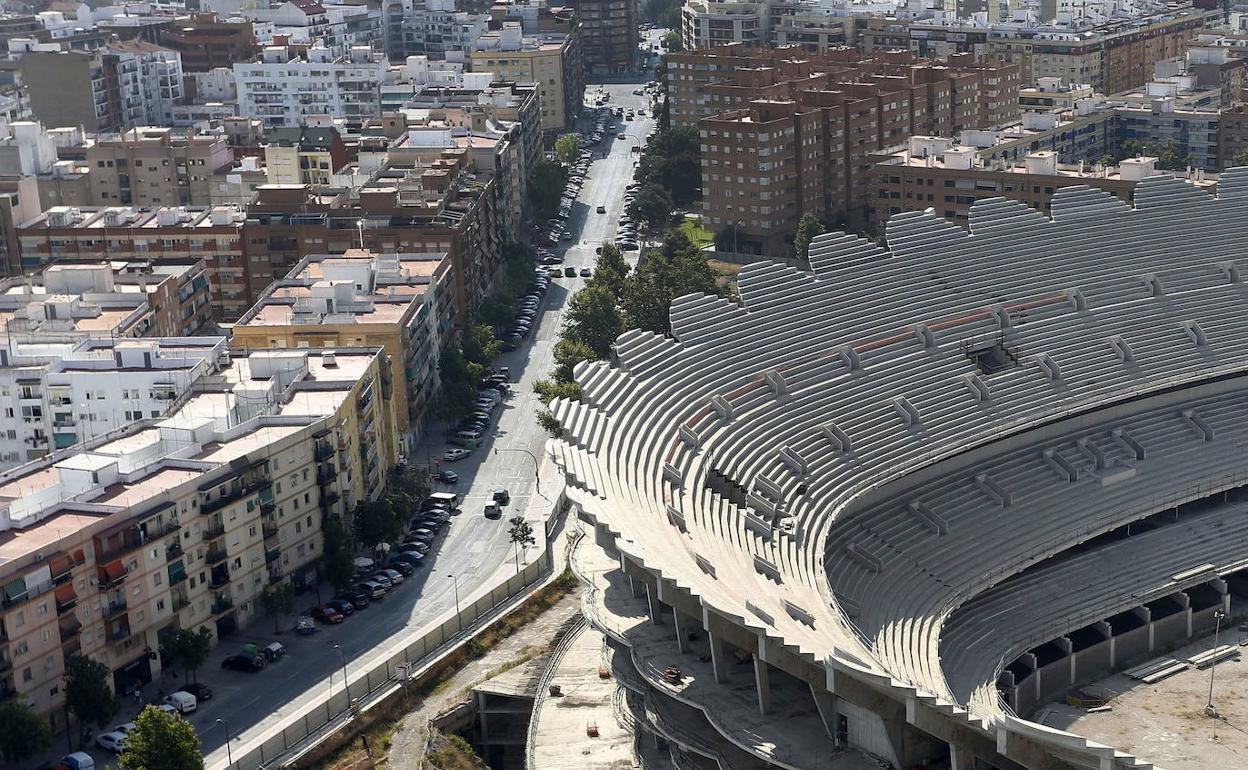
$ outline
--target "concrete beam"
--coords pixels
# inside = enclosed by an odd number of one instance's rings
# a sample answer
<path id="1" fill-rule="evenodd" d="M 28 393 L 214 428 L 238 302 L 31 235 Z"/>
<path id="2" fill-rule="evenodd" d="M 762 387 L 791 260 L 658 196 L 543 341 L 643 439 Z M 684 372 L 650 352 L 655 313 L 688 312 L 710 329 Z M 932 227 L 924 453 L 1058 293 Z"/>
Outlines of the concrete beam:
<path id="1" fill-rule="evenodd" d="M 717 633 L 708 630 L 708 639 L 710 646 L 714 678 L 717 683 L 723 684 L 729 680 L 727 657 L 728 653 L 722 640 Z"/>
<path id="2" fill-rule="evenodd" d="M 678 651 L 682 653 L 691 653 L 691 646 L 688 640 L 688 636 L 692 623 L 683 614 L 679 609 L 673 609 L 673 625 L 675 631 Z"/>
<path id="3" fill-rule="evenodd" d="M 658 597 L 657 587 L 649 583 L 645 583 L 645 592 L 648 606 L 648 610 L 652 624 L 657 625 L 664 625 L 663 616 L 663 606 Z"/>
<path id="4" fill-rule="evenodd" d="M 769 714 L 772 710 L 769 664 L 757 656 L 754 656 L 753 663 L 756 689 L 760 714 Z"/>

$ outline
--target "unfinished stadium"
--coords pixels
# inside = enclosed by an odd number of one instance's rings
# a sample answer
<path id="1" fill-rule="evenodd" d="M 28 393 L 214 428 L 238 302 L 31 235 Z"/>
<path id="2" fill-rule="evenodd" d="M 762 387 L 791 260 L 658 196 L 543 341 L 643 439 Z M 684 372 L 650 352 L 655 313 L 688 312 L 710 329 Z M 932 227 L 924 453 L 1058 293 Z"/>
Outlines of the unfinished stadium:
<path id="1" fill-rule="evenodd" d="M 1029 720 L 1038 705 L 1212 632 L 1217 618 L 1248 606 L 1248 456 L 1240 451 L 1248 436 L 1248 167 L 1225 172 L 1216 198 L 1168 176 L 1142 181 L 1132 207 L 1087 186 L 1063 188 L 1052 201 L 1052 219 L 1018 203 L 989 199 L 972 208 L 969 233 L 928 213 L 895 215 L 887 227 L 887 248 L 845 233 L 821 236 L 811 248 L 811 272 L 769 263 L 750 264 L 739 273 L 740 304 L 699 295 L 680 298 L 671 309 L 673 339 L 644 332 L 621 335 L 613 362 L 577 368 L 584 401 L 551 404 L 566 434 L 551 445 L 587 533 L 573 553 L 573 568 L 591 590 L 585 614 L 606 640 L 611 673 L 627 688 L 626 706 L 643 732 L 662 742 L 674 767 L 709 768 L 1144 768 L 1161 764 L 1097 740 Z"/>

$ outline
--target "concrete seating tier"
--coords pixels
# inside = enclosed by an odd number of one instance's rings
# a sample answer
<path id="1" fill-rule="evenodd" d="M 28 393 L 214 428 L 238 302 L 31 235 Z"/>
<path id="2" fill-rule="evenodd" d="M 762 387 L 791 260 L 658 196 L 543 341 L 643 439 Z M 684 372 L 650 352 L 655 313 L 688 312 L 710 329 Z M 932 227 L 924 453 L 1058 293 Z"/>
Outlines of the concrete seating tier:
<path id="1" fill-rule="evenodd" d="M 995 682 L 1001 668 L 1026 650 L 1095 621 L 1209 579 L 1209 574 L 1244 562 L 1248 536 L 1248 503 L 1227 503 L 1210 512 L 1183 517 L 1177 521 L 1049 564 L 1043 564 L 992 588 L 958 610 L 947 621 L 940 640 L 941 661 L 955 697 L 986 710 L 997 706 Z M 1196 565 L 1211 564 L 1210 569 L 1183 582 L 1173 578 Z"/>
<path id="2" fill-rule="evenodd" d="M 900 214 L 888 224 L 888 250 L 843 233 L 821 236 L 811 247 L 814 276 L 767 262 L 748 266 L 738 276 L 743 307 L 701 295 L 679 298 L 671 307 L 675 342 L 639 332 L 621 337 L 617 365 L 583 364 L 576 371 L 585 403 L 555 400 L 551 412 L 564 424 L 570 449 L 557 455 L 573 486 L 568 495 L 611 533 L 625 554 L 731 616 L 747 617 L 787 644 L 819 658 L 843 653 L 938 697 L 954 697 L 938 664 L 939 623 L 932 620 L 1033 562 L 1037 553 L 1059 552 L 1082 538 L 1090 515 L 1114 515 L 1181 492 L 1179 484 L 1237 472 L 1221 444 L 1242 405 L 1185 389 L 1248 369 L 1248 340 L 1239 329 L 1248 294 L 1239 271 L 1248 268 L 1248 168 L 1225 173 L 1215 199 L 1167 177 L 1141 182 L 1133 209 L 1096 190 L 1065 187 L 1053 199 L 1053 221 L 1008 200 L 982 201 L 972 209 L 971 234 L 926 214 Z M 958 483 L 887 498 L 892 485 L 973 451 L 984 451 L 987 466 L 960 470 Z M 1195 416 L 1168 407 L 1120 421 L 1107 407 L 1166 391 Z M 991 513 L 1027 525 L 996 552 L 976 544 Z M 1026 432 L 1080 414 L 1103 429 L 1032 442 Z M 1093 473 L 1100 457 L 1134 479 L 1102 486 Z M 1148 450 L 1142 461 L 1109 434 L 1118 426 Z M 1018 454 L 984 447 L 1006 439 L 1029 449 Z M 1081 481 L 1063 483 L 1053 466 L 1075 468 Z M 903 594 L 914 598 L 903 612 L 882 605 Z M 1051 443 L 1056 460 L 1038 457 Z"/>

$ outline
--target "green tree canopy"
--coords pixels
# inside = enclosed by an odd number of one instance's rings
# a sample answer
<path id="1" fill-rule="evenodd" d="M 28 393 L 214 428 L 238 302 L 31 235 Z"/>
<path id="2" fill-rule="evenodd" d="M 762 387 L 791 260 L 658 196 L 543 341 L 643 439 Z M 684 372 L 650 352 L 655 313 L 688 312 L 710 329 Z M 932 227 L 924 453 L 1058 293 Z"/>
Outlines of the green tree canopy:
<path id="1" fill-rule="evenodd" d="M 609 291 L 600 286 L 587 286 L 575 295 L 569 303 L 565 318 L 565 333 L 567 337 L 577 340 L 591 350 L 597 360 L 609 357 L 614 342 L 624 327 L 615 299 Z"/>
<path id="2" fill-rule="evenodd" d="M 11 697 L 0 702 L 0 755 L 8 765 L 16 765 L 50 748 L 52 741 L 52 734 L 47 720 L 21 701 Z"/>
<path id="3" fill-rule="evenodd" d="M 665 188 L 653 182 L 642 185 L 628 206 L 628 214 L 636 221 L 642 224 L 652 232 L 662 232 L 666 227 L 675 204 L 671 196 Z"/>
<path id="4" fill-rule="evenodd" d="M 528 199 L 538 221 L 549 219 L 557 211 L 559 202 L 566 179 L 566 171 L 557 163 L 543 161 L 536 166 L 531 173 L 527 187 Z"/>
<path id="5" fill-rule="evenodd" d="M 402 533 L 404 520 L 398 513 L 390 500 L 384 498 L 372 501 L 364 500 L 359 502 L 353 513 L 353 518 L 356 540 L 366 548 L 375 548 L 378 544 L 395 539 Z"/>
<path id="6" fill-rule="evenodd" d="M 322 524 L 322 535 L 324 540 L 322 562 L 324 577 L 336 590 L 341 590 L 350 585 L 354 570 L 352 550 L 350 545 L 349 534 L 340 517 L 334 515 L 325 517 Z"/>
<path id="7" fill-rule="evenodd" d="M 113 718 L 120 706 L 120 699 L 112 691 L 109 686 L 110 671 L 107 665 L 79 654 L 70 657 L 66 665 L 66 681 L 65 692 L 67 709 L 84 724 L 102 728 Z"/>
<path id="8" fill-rule="evenodd" d="M 465 331 L 461 345 L 463 357 L 468 363 L 487 365 L 501 352 L 501 344 L 490 327 L 484 324 L 475 324 Z"/>
<path id="9" fill-rule="evenodd" d="M 1248 165 L 1248 149 L 1247 147 L 1234 155 L 1232 166 L 1243 166 Z"/>
<path id="10" fill-rule="evenodd" d="M 149 704 L 135 720 L 136 727 L 127 736 L 124 749 L 120 756 L 120 766 L 122 770 L 203 770 L 204 764 L 200 741 L 194 727 L 179 715 L 167 713 Z"/>
<path id="11" fill-rule="evenodd" d="M 663 39 L 666 43 L 667 50 L 675 52 L 683 50 L 683 41 L 678 29 L 669 29 L 664 35 Z"/>
<path id="12" fill-rule="evenodd" d="M 292 613 L 295 607 L 295 595 L 293 586 L 289 583 L 283 581 L 265 586 L 260 596 L 260 604 L 273 619 L 275 634 L 280 631 L 280 616 Z"/>
<path id="13" fill-rule="evenodd" d="M 801 217 L 798 223 L 794 238 L 794 249 L 796 257 L 799 261 L 809 263 L 809 247 L 811 240 L 827 231 L 822 222 L 812 213 L 807 212 Z"/>
<path id="14" fill-rule="evenodd" d="M 586 361 L 599 360 L 593 349 L 579 339 L 564 337 L 557 341 L 553 349 L 553 355 L 555 363 L 553 374 L 555 381 L 563 383 L 573 381 L 573 372 L 577 364 Z"/>
<path id="15" fill-rule="evenodd" d="M 723 295 L 724 291 L 716 282 L 717 275 L 710 267 L 702 253 L 681 230 L 673 230 L 667 235 L 661 248 L 647 253 L 626 283 L 622 302 L 627 328 L 637 328 L 665 334 L 670 334 L 670 307 L 673 298 L 693 293 Z"/>
<path id="16" fill-rule="evenodd" d="M 575 134 L 564 134 L 555 141 L 554 148 L 556 157 L 563 163 L 568 164 L 572 164 L 576 162 L 580 152 L 580 147 L 578 139 Z"/>
<path id="17" fill-rule="evenodd" d="M 173 665 L 182 667 L 184 674 L 184 680 L 188 681 L 206 661 L 211 652 L 213 640 L 212 632 L 202 625 L 198 630 L 182 629 L 167 629 L 160 634 L 159 644 L 163 656 Z"/>
<path id="18" fill-rule="evenodd" d="M 681 126 L 660 131 L 646 146 L 639 163 L 636 177 L 643 186 L 648 183 L 656 184 L 667 190 L 676 206 L 684 206 L 698 199 L 701 180 L 700 153 L 700 139 L 696 129 L 691 126 Z"/>
<path id="19" fill-rule="evenodd" d="M 601 286 L 609 291 L 618 302 L 622 296 L 625 281 L 630 272 L 630 267 L 625 260 L 621 251 L 613 244 L 607 243 L 602 245 L 602 250 L 595 263 L 593 276 L 590 280 L 590 284 Z"/>
<path id="20" fill-rule="evenodd" d="M 553 380 L 543 379 L 534 383 L 534 391 L 543 405 L 547 405 L 555 398 L 561 397 L 573 400 L 581 400 L 581 391 L 579 385 L 573 381 L 561 382 Z"/>

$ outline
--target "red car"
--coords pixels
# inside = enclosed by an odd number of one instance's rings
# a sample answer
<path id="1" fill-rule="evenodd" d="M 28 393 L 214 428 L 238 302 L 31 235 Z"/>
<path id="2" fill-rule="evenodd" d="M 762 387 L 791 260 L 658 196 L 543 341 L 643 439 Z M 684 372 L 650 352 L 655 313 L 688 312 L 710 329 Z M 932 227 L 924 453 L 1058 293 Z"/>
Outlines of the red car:
<path id="1" fill-rule="evenodd" d="M 335 608 L 327 603 L 313 608 L 310 613 L 315 619 L 327 624 L 337 624 L 343 622 L 344 616 Z"/>

